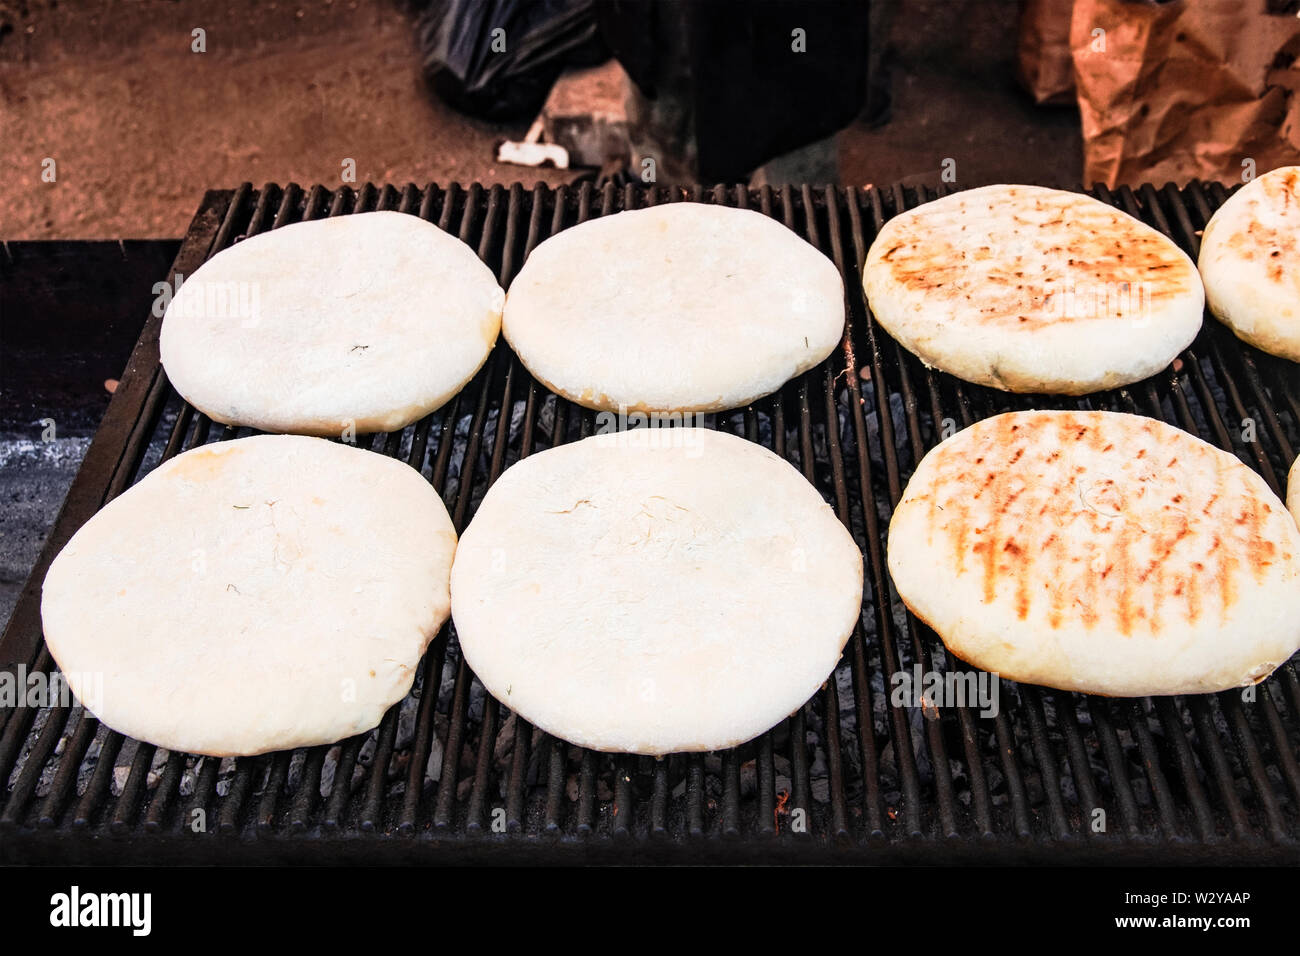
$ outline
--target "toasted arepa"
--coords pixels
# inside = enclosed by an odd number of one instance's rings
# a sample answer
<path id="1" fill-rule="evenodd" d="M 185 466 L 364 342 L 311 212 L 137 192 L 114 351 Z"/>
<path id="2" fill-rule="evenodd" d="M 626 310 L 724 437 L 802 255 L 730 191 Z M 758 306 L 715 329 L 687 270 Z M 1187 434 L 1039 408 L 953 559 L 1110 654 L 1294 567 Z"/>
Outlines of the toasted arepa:
<path id="1" fill-rule="evenodd" d="M 1268 172 L 1244 186 L 1217 210 L 1204 229 L 1198 263 L 1210 311 L 1242 340 L 1262 350 L 1293 361 L 1300 361 L 1300 166 L 1287 166 Z"/>
<path id="2" fill-rule="evenodd" d="M 1163 369 L 1195 338 L 1202 321 L 1203 292 L 1194 264 L 1169 238 L 1118 209 L 1082 194 L 1031 186 L 995 185 L 956 193 L 902 213 L 886 223 L 869 249 L 864 269 L 864 289 L 879 324 L 923 362 L 971 382 L 1013 392 L 1083 394 L 1139 381 Z"/>
<path id="3" fill-rule="evenodd" d="M 891 520 L 888 547 L 889 571 L 904 602 L 963 660 L 1011 679 L 1063 689 L 1114 696 L 1164 695 L 1218 691 L 1259 682 L 1300 648 L 1300 530 L 1262 478 L 1236 458 L 1178 429 L 1145 417 L 1108 412 L 1034 411 L 998 415 L 959 432 L 924 456 Z"/>

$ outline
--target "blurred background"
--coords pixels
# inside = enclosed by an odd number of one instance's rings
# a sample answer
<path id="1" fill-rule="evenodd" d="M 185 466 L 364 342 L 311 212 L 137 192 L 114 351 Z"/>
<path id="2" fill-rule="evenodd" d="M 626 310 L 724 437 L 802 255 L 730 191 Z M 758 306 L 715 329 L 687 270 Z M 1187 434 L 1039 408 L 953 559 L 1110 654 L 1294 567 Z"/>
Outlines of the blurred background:
<path id="1" fill-rule="evenodd" d="M 1048 185 L 1206 179 L 1236 182 L 1249 167 L 1270 168 L 1300 156 L 1296 103 L 1300 0 L 696 0 L 0 0 L 0 240 L 178 237 L 205 189 L 254 182 L 566 182 L 582 176 L 643 175 L 645 155 L 655 156 L 657 181 L 835 181 L 847 183 L 1026 181 Z"/>
<path id="2" fill-rule="evenodd" d="M 339 184 L 344 159 L 354 159 L 357 182 L 566 182 L 581 171 L 510 165 L 496 159 L 500 141 L 523 142 L 540 110 L 499 120 L 451 107 L 426 79 L 430 43 L 420 29 L 431 12 L 487 11 L 496 0 L 426 3 L 385 0 L 0 0 L 0 239 L 179 237 L 206 187 L 231 187 L 245 180 Z M 1079 115 L 1073 106 L 1039 106 L 1018 82 L 1016 62 L 1021 5 L 1015 0 L 855 0 L 849 5 L 872 13 L 875 36 L 855 20 L 862 64 L 872 54 L 883 60 L 876 102 L 867 104 L 865 93 L 835 145 L 841 182 L 939 181 L 943 159 L 956 159 L 958 182 L 1025 181 L 1061 184 L 1079 182 L 1083 173 Z M 625 92 L 619 63 L 614 62 L 556 92 L 561 116 L 625 119 Z M 720 11 L 715 43 L 743 49 L 747 29 L 734 10 Z M 813 29 L 802 57 L 832 73 L 845 67 L 824 50 L 831 38 Z M 764 2 L 740 5 L 770 9 L 797 25 L 822 4 Z M 639 4 L 542 2 L 531 5 L 548 13 L 576 6 L 594 24 L 597 7 L 638 9 Z M 780 48 L 789 50 L 792 27 L 776 24 Z M 42 181 L 47 158 L 56 162 L 56 182 Z M 195 30 L 203 30 L 204 52 L 193 51 Z M 502 4 L 515 16 L 529 3 Z M 559 33 L 571 37 L 583 28 L 569 25 Z M 515 30 L 507 22 L 507 55 Z"/>

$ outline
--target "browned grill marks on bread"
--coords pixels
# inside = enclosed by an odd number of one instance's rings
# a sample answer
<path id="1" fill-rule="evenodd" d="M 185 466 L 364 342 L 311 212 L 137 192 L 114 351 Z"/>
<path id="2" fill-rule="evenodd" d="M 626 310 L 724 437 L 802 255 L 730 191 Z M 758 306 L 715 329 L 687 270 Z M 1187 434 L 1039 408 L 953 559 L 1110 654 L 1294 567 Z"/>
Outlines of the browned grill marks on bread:
<path id="1" fill-rule="evenodd" d="M 1251 218 L 1246 229 L 1229 234 L 1226 244 L 1234 253 L 1248 260 L 1253 260 L 1261 250 L 1268 250 L 1268 278 L 1270 282 L 1281 283 L 1288 277 L 1288 263 L 1294 262 L 1298 252 L 1297 237 L 1300 227 L 1295 221 L 1296 207 L 1293 201 L 1299 186 L 1296 169 L 1291 169 L 1280 176 L 1261 180 L 1263 195 L 1255 198 L 1254 203 L 1260 209 Z"/>
<path id="2" fill-rule="evenodd" d="M 993 232 L 957 229 L 963 218 L 994 208 L 975 197 L 954 194 L 940 213 L 928 204 L 888 222 L 882 234 L 890 244 L 879 258 L 900 286 L 951 303 L 954 309 L 971 309 L 975 298 L 981 324 L 1032 330 L 1050 324 L 1085 322 L 1132 313 L 1138 318 L 1142 295 L 1182 295 L 1194 284 L 1193 267 L 1164 237 L 1125 213 L 1101 203 L 1082 203 L 1073 194 L 1039 195 L 1026 205 L 1026 214 L 1006 218 Z M 1068 249 L 1043 239 L 1067 224 L 1077 238 Z M 1007 195 L 1014 200 L 1024 192 L 1011 188 Z M 1143 288 L 1148 281 L 1158 284 L 1155 290 Z"/>
<path id="3" fill-rule="evenodd" d="M 1278 357 L 1300 362 L 1300 270 L 1295 266 L 1300 259 L 1300 172 L 1295 165 L 1272 170 L 1249 182 L 1217 209 L 1204 229 L 1198 264 L 1203 279 L 1209 311 L 1240 339 Z"/>
<path id="4" fill-rule="evenodd" d="M 931 533 L 949 542 L 959 573 L 978 572 L 984 604 L 1006 601 L 1020 621 L 1039 611 L 1053 630 L 1074 619 L 1127 636 L 1155 633 L 1177 621 L 1194 625 L 1208 609 L 1222 620 L 1238 600 L 1237 585 L 1243 565 L 1261 582 L 1273 562 L 1291 559 L 1265 532 L 1270 507 L 1249 494 L 1242 483 L 1246 466 L 1215 459 L 1215 467 L 1205 474 L 1202 457 L 1209 452 L 1190 435 L 1136 416 L 1123 431 L 1093 413 L 1025 412 L 984 420 L 953 439 L 952 453 L 939 457 L 927 492 Z"/>

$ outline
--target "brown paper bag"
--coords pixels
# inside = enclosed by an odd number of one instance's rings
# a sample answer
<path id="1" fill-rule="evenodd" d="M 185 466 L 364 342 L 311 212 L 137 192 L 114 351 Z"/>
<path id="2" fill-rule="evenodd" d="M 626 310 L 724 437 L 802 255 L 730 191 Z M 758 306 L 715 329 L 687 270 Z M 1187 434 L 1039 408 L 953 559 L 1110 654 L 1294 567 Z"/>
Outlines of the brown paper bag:
<path id="1" fill-rule="evenodd" d="M 1074 104 L 1075 96 L 1070 40 L 1072 0 L 1023 0 L 1020 18 L 1017 51 L 1017 67 L 1020 81 L 1039 104 Z"/>
<path id="2" fill-rule="evenodd" d="M 1233 184 L 1280 165 L 1300 162 L 1300 72 L 1294 64 L 1300 49 L 1300 21 L 1293 16 L 1268 13 L 1269 0 L 1175 0 L 1163 4 L 1141 0 L 1074 0 L 1070 40 L 1084 140 L 1085 181 L 1115 185 L 1201 179 Z"/>

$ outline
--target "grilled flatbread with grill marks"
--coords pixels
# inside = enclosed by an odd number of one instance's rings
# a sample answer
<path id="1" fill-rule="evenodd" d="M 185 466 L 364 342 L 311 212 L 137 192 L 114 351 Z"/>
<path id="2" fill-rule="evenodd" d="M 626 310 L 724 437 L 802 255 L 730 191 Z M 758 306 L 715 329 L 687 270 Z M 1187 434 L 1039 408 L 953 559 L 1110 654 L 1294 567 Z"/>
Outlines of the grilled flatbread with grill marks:
<path id="1" fill-rule="evenodd" d="M 359 433 L 397 430 L 434 411 L 456 394 L 485 362 L 498 336 L 504 294 L 491 271 L 464 242 L 416 216 L 388 210 L 297 223 L 253 236 L 216 254 L 186 279 L 167 307 L 160 335 L 161 361 L 172 384 L 185 399 L 216 421 L 274 432 L 340 437 L 349 429 Z"/>
<path id="2" fill-rule="evenodd" d="M 963 660 L 1015 680 L 1113 697 L 1212 692 L 1254 683 L 1264 678 L 1300 648 L 1300 530 L 1261 477 L 1229 454 L 1153 419 L 1111 412 L 1037 411 L 1000 414 L 955 434 L 927 454 L 917 468 L 890 523 L 887 564 L 901 598 Z"/>
<path id="3" fill-rule="evenodd" d="M 644 429 L 599 435 L 529 456 L 507 470 L 489 490 L 461 540 L 452 574 L 452 613 L 465 659 L 492 695 L 533 724 L 562 739 L 602 751 L 654 754 L 721 749 L 752 739 L 800 707 L 831 674 L 862 610 L 863 559 L 851 536 L 813 487 L 791 465 L 764 448 L 737 436 L 702 428 Z"/>
<path id="4" fill-rule="evenodd" d="M 531 373 L 548 388 L 585 407 L 601 410 L 658 413 L 714 411 L 738 407 L 772 392 L 825 359 L 840 341 L 844 326 L 844 286 L 838 270 L 828 258 L 787 227 L 759 212 L 683 201 L 604 216 L 567 229 L 537 246 L 509 288 L 503 318 L 503 334 Z"/>
<path id="5" fill-rule="evenodd" d="M 1274 355 L 1300 362 L 1300 166 L 1287 166 L 1266 173 L 1241 188 L 1214 213 L 1204 230 L 1198 262 L 1210 311 L 1244 341 Z"/>
<path id="6" fill-rule="evenodd" d="M 975 383 L 1009 391 L 1084 394 L 1141 380 L 1165 368 L 1195 337 L 1202 321 L 1203 291 L 1193 263 L 1169 238 L 1120 210 L 1085 195 L 1033 186 L 995 185 L 956 193 L 900 214 L 886 223 L 869 249 L 864 269 L 864 289 L 874 316 L 891 335 L 926 364 Z"/>
<path id="7" fill-rule="evenodd" d="M 457 537 L 442 500 L 417 470 L 386 456 L 312 437 L 257 436 L 198 447 L 164 463 L 104 507 L 79 530 L 55 559 L 44 580 L 41 611 L 47 645 L 79 700 L 113 730 L 173 750 L 220 756 L 246 755 L 332 742 L 369 730 L 411 687 L 418 659 L 449 613 L 449 575 Z"/>

